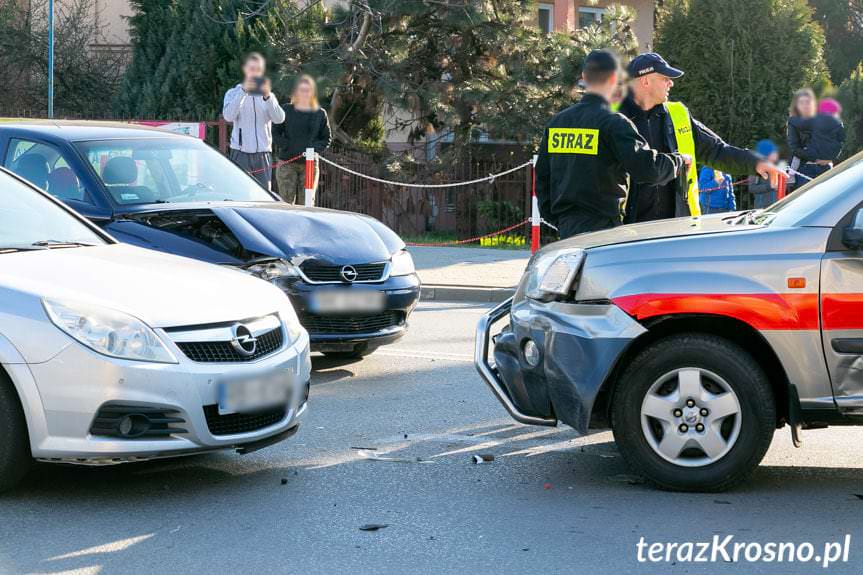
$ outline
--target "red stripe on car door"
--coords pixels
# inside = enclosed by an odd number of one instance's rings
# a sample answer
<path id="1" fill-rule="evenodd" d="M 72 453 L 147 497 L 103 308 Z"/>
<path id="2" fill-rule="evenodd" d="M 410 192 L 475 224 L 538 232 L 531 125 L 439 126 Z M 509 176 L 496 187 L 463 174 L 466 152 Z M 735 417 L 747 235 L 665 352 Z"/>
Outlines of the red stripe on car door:
<path id="1" fill-rule="evenodd" d="M 830 293 L 822 295 L 823 326 L 825 330 L 844 330 L 863 329 L 863 293 Z"/>
<path id="2" fill-rule="evenodd" d="M 791 294 L 763 293 L 765 294 L 645 294 L 622 296 L 612 301 L 629 314 L 639 320 L 664 315 L 687 314 L 705 314 L 731 317 L 744 322 L 759 330 L 815 330 L 819 329 L 818 294 L 813 293 Z"/>

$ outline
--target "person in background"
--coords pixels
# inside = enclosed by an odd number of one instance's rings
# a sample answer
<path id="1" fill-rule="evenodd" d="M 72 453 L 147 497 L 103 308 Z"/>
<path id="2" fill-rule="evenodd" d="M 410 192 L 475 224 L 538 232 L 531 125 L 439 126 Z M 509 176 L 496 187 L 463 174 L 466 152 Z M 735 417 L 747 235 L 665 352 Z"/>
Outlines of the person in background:
<path id="1" fill-rule="evenodd" d="M 817 157 L 816 164 L 819 168 L 819 175 L 833 167 L 833 162 L 839 158 L 845 141 L 845 129 L 841 119 L 842 108 L 839 102 L 831 98 L 823 98 L 818 105 L 818 113 L 811 121 L 812 127 L 810 143 L 804 148 L 804 153 Z"/>
<path id="2" fill-rule="evenodd" d="M 223 109 L 223 116 L 226 121 L 233 123 L 230 145 L 230 159 L 249 173 L 266 189 L 271 189 L 272 169 L 272 124 L 279 124 L 284 121 L 285 115 L 276 97 L 272 92 L 270 81 L 265 76 L 266 62 L 261 54 L 252 52 L 245 57 L 243 65 L 244 81 L 225 93 Z"/>
<path id="3" fill-rule="evenodd" d="M 536 194 L 542 216 L 558 228 L 561 239 L 584 233 L 603 230 L 621 225 L 622 206 L 625 202 L 630 184 L 634 182 L 665 184 L 685 172 L 692 159 L 682 154 L 659 153 L 649 148 L 630 120 L 610 110 L 610 101 L 617 87 L 621 73 L 619 59 L 609 50 L 593 50 L 585 57 L 582 73 L 586 91 L 578 102 L 555 115 L 545 128 L 536 163 Z"/>
<path id="4" fill-rule="evenodd" d="M 730 145 L 691 115 L 687 107 L 681 102 L 669 101 L 669 94 L 675 80 L 683 76 L 683 71 L 673 67 L 658 53 L 642 53 L 629 62 L 630 91 L 619 107 L 619 112 L 632 121 L 639 133 L 652 149 L 662 152 L 679 152 L 693 156 L 692 166 L 707 165 L 734 174 L 758 174 L 775 178 L 779 176 L 779 168 L 764 161 L 752 151 Z M 698 191 L 698 174 L 694 168 L 678 179 L 661 183 L 637 182 L 632 187 L 626 209 L 625 223 L 643 222 L 668 218 L 700 215 L 700 195 Z"/>
<path id="5" fill-rule="evenodd" d="M 708 166 L 703 166 L 699 172 L 698 187 L 702 214 L 719 213 L 723 212 L 736 211 L 736 205 L 731 176 Z"/>
<path id="6" fill-rule="evenodd" d="M 283 162 L 304 153 L 307 148 L 312 148 L 317 152 L 321 152 L 331 147 L 332 135 L 326 111 L 319 106 L 315 81 L 310 75 L 301 75 L 297 80 L 292 93 L 290 102 L 282 108 L 286 121 L 276 128 L 274 136 L 279 160 Z M 313 205 L 315 198 L 305 198 L 305 161 L 301 159 L 293 162 L 279 165 L 276 171 L 277 187 L 280 195 L 286 202 Z M 316 161 L 313 188 L 316 191 L 319 178 L 319 166 Z"/>
<path id="7" fill-rule="evenodd" d="M 748 179 L 748 187 L 753 199 L 753 208 L 758 209 L 763 209 L 775 203 L 777 199 L 777 189 L 771 185 L 770 181 L 760 176 L 750 176 Z M 779 160 L 778 148 L 772 140 L 768 139 L 763 139 L 756 143 L 755 149 L 758 154 L 766 159 L 770 163 L 777 164 Z"/>

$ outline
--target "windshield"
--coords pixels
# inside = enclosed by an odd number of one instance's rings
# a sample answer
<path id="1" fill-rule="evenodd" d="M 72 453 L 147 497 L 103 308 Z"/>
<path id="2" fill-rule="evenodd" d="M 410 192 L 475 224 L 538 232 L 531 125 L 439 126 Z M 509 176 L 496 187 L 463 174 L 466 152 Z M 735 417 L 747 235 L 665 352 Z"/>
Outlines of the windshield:
<path id="1" fill-rule="evenodd" d="M 47 249 L 51 247 L 73 247 L 77 245 L 106 244 L 105 240 L 87 226 L 52 201 L 5 173 L 0 173 L 0 254 L 25 249 Z"/>
<path id="2" fill-rule="evenodd" d="M 122 205 L 157 203 L 179 203 L 209 201 L 276 201 L 258 183 L 225 157 L 202 142 L 191 138 L 155 138 L 147 139 L 92 141 L 75 143 L 116 202 Z"/>
<path id="3" fill-rule="evenodd" d="M 783 199 L 762 211 L 753 214 L 752 220 L 756 223 L 763 224 L 774 224 L 778 226 L 792 225 L 801 218 L 808 215 L 825 206 L 840 200 L 852 190 L 860 187 L 861 171 L 863 167 L 863 152 L 851 158 L 801 187 Z"/>

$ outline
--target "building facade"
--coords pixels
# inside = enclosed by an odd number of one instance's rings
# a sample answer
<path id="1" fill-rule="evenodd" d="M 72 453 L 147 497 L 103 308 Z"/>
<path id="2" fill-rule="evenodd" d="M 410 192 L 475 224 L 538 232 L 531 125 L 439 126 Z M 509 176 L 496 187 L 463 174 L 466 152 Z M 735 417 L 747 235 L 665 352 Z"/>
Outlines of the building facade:
<path id="1" fill-rule="evenodd" d="M 634 31 L 638 39 L 640 50 L 645 51 L 651 49 L 654 31 L 655 0 L 625 0 L 621 2 L 612 2 L 608 0 L 597 0 L 593 1 L 579 0 L 540 0 L 537 5 L 537 19 L 538 25 L 544 32 L 572 32 L 577 29 L 601 21 L 604 14 L 610 4 L 622 4 L 633 9 L 636 14 L 634 25 Z"/>

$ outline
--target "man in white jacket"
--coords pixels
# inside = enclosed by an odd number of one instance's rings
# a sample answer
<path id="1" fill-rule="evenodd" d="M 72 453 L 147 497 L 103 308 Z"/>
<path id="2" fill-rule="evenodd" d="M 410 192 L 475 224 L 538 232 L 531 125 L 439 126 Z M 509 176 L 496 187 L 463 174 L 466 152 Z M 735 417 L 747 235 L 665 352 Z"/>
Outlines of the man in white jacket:
<path id="1" fill-rule="evenodd" d="M 285 114 L 271 90 L 270 80 L 265 77 L 265 59 L 258 53 L 249 53 L 243 62 L 244 81 L 228 91 L 224 97 L 223 116 L 226 121 L 233 123 L 230 145 L 230 159 L 248 172 L 266 189 L 271 189 L 272 168 L 272 123 L 281 124 L 285 119 Z"/>

